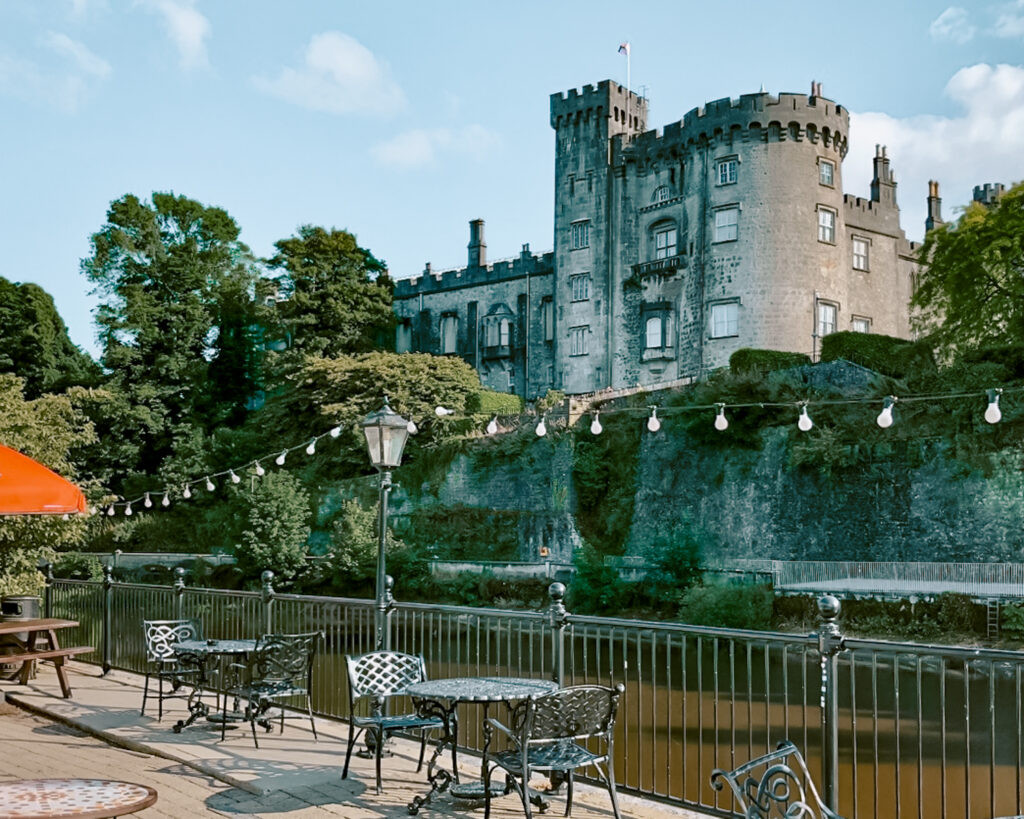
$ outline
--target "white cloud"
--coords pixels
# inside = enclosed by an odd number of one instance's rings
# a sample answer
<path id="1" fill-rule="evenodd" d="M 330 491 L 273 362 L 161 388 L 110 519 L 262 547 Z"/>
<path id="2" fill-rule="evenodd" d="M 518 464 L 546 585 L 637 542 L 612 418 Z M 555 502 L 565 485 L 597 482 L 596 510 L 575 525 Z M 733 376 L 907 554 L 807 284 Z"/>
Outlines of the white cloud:
<path id="1" fill-rule="evenodd" d="M 1017 2 L 1003 6 L 994 25 L 992 33 L 998 37 L 1007 38 L 1024 38 L 1024 0 L 1017 0 Z"/>
<path id="2" fill-rule="evenodd" d="M 967 10 L 961 7 L 950 6 L 930 24 L 929 31 L 933 40 L 947 40 L 959 44 L 965 43 L 972 39 L 976 30 L 970 22 Z"/>
<path id="3" fill-rule="evenodd" d="M 885 144 L 899 187 L 898 194 L 903 226 L 910 238 L 919 239 L 923 233 L 928 179 L 940 181 L 944 218 L 949 221 L 956 217 L 956 209 L 970 202 L 974 185 L 990 182 L 1013 183 L 1024 179 L 1024 66 L 979 64 L 961 69 L 947 83 L 945 93 L 962 108 L 962 114 L 950 117 L 931 115 L 900 118 L 881 113 L 851 113 L 850 151 L 844 162 L 845 189 L 863 194 L 869 188 L 875 144 Z"/>
<path id="4" fill-rule="evenodd" d="M 69 58 L 76 67 L 85 73 L 98 78 L 104 78 L 110 75 L 111 71 L 110 64 L 92 52 L 83 44 L 62 33 L 48 32 L 43 43 L 56 53 Z"/>
<path id="5" fill-rule="evenodd" d="M 387 65 L 378 60 L 372 52 L 352 37 L 341 32 L 327 31 L 313 36 L 305 50 L 303 67 L 297 68 L 284 67 L 274 80 L 256 76 L 253 81 L 260 90 L 296 105 L 314 110 L 337 114 L 390 114 L 405 106 L 405 97 L 401 89 L 390 76 Z"/>
<path id="6" fill-rule="evenodd" d="M 482 126 L 474 124 L 458 130 L 443 128 L 409 130 L 371 148 L 371 153 L 381 164 L 404 168 L 422 166 L 434 162 L 441 153 L 457 154 L 477 160 L 482 159 L 499 141 L 497 135 Z"/>
<path id="7" fill-rule="evenodd" d="M 193 0 L 143 0 L 143 5 L 150 10 L 162 17 L 167 32 L 178 52 L 181 66 L 186 69 L 204 68 L 208 63 L 206 49 L 206 41 L 212 31 L 208 19 L 195 8 Z"/>

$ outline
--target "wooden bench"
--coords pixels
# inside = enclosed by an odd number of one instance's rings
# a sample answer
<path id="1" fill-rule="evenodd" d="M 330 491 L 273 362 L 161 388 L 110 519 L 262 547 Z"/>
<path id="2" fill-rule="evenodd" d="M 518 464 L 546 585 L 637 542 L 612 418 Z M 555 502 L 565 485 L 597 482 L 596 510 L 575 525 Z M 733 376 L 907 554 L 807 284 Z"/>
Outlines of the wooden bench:
<path id="1" fill-rule="evenodd" d="M 12 640 L 10 653 L 0 655 L 0 663 L 21 663 L 21 670 L 16 672 L 19 676 L 19 682 L 24 685 L 28 683 L 34 663 L 39 660 L 53 661 L 64 698 L 70 698 L 71 690 L 67 677 L 65 663 L 68 657 L 95 651 L 93 646 L 60 647 L 56 634 L 57 630 L 79 626 L 78 622 L 56 618 L 41 619 L 8 621 L 0 623 L 0 636 L 9 635 Z M 36 646 L 36 640 L 41 637 L 44 645 Z M 23 633 L 27 635 L 24 640 L 17 636 Z"/>

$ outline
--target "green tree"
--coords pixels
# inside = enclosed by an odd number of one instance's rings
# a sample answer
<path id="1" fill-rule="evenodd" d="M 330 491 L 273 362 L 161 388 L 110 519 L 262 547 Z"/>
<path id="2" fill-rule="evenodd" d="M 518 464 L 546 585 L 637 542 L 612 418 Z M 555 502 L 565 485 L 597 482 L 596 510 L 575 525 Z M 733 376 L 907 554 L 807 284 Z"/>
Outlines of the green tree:
<path id="1" fill-rule="evenodd" d="M 394 325 L 392 306 L 393 283 L 387 274 L 385 264 L 357 244 L 355 236 L 346 231 L 305 225 L 298 228 L 297 235 L 274 243 L 278 252 L 268 261 L 269 266 L 282 271 L 280 283 L 286 299 L 278 302 L 277 308 L 283 332 L 289 338 L 289 353 L 292 360 L 302 356 L 335 357 L 344 354 L 366 352 L 380 346 Z"/>
<path id="2" fill-rule="evenodd" d="M 99 381 L 100 371 L 96 363 L 70 340 L 66 326 L 57 311 L 51 296 L 36 284 L 17 284 L 0 277 L 0 372 L 14 373 L 24 379 L 25 396 L 32 399 L 50 392 L 58 392 L 72 385 L 94 385 Z"/>
<path id="3" fill-rule="evenodd" d="M 227 307 L 243 293 L 255 292 L 255 264 L 246 246 L 239 241 L 239 227 L 224 210 L 169 193 L 154 193 L 149 204 L 130 194 L 112 203 L 104 226 L 91 237 L 92 255 L 82 261 L 82 270 L 102 297 L 97 315 L 103 365 L 110 373 L 110 387 L 126 396 L 133 411 L 125 425 L 113 424 L 110 434 L 134 437 L 139 448 L 139 468 L 146 473 L 155 472 L 172 447 L 172 430 L 181 423 L 212 427 L 224 420 L 211 406 L 226 403 L 233 407 L 245 399 L 239 395 L 212 394 L 210 387 L 211 366 L 220 379 L 244 392 L 251 387 L 245 377 L 226 377 L 226 371 L 248 364 L 225 341 L 237 335 L 238 316 Z M 230 314 L 232 318 L 223 329 L 216 323 Z"/>
<path id="4" fill-rule="evenodd" d="M 247 506 L 246 519 L 236 551 L 237 565 L 251 582 L 255 582 L 264 569 L 273 571 L 278 581 L 289 582 L 304 569 L 306 550 L 305 546 L 310 530 L 308 522 L 310 512 L 308 496 L 295 476 L 285 471 L 267 473 L 256 486 L 252 494 L 244 493 L 243 497 Z"/>
<path id="5" fill-rule="evenodd" d="M 927 235 L 918 255 L 925 266 L 918 279 L 912 303 L 917 312 L 915 328 L 939 346 L 950 352 L 1011 342 L 1024 342 L 1024 182 L 1008 190 L 992 208 L 976 203 L 969 204 L 957 222 L 939 227 Z"/>
<path id="6" fill-rule="evenodd" d="M 0 377 L 0 439 L 4 444 L 41 462 L 59 474 L 73 480 L 77 478 L 76 469 L 70 454 L 75 446 L 90 441 L 94 434 L 92 427 L 67 396 L 48 395 L 32 400 L 25 400 L 23 379 L 3 373 Z M 43 578 L 35 568 L 41 558 L 52 559 L 55 551 L 79 542 L 85 537 L 86 529 L 99 523 L 84 516 L 73 516 L 67 521 L 58 516 L 19 516 L 4 519 L 0 525 L 0 594 L 38 592 Z"/>

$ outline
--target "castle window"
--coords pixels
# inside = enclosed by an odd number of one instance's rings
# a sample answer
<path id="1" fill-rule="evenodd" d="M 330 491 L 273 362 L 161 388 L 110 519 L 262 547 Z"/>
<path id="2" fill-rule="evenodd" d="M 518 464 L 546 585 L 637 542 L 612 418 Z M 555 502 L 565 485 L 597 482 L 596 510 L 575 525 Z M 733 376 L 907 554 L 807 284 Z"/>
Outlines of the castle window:
<path id="1" fill-rule="evenodd" d="M 722 159 L 717 162 L 717 185 L 723 185 L 736 183 L 737 177 L 738 161 L 736 157 Z"/>
<path id="2" fill-rule="evenodd" d="M 834 186 L 834 163 L 828 160 L 819 159 L 819 184 L 829 186 Z"/>
<path id="3" fill-rule="evenodd" d="M 738 227 L 739 207 L 735 205 L 722 208 L 715 210 L 715 219 L 714 242 L 736 241 L 738 237 Z"/>
<path id="4" fill-rule="evenodd" d="M 579 220 L 571 224 L 571 239 L 570 248 L 573 250 L 585 248 L 589 247 L 590 220 Z"/>
<path id="5" fill-rule="evenodd" d="M 663 341 L 663 318 L 659 315 L 649 317 L 646 322 L 645 333 L 645 348 L 648 349 L 660 348 L 664 346 Z"/>
<path id="6" fill-rule="evenodd" d="M 667 185 L 663 185 L 656 188 L 653 193 L 651 201 L 655 204 L 667 201 L 670 197 L 670 190 Z"/>
<path id="7" fill-rule="evenodd" d="M 570 356 L 581 356 L 588 355 L 588 342 L 589 326 L 579 326 L 570 328 Z"/>
<path id="8" fill-rule="evenodd" d="M 710 324 L 710 338 L 718 338 L 733 337 L 738 335 L 739 302 L 734 301 L 711 305 Z"/>
<path id="9" fill-rule="evenodd" d="M 823 337 L 836 331 L 837 327 L 837 315 L 838 309 L 836 304 L 827 302 L 818 302 L 818 319 L 817 323 L 818 337 Z"/>
<path id="10" fill-rule="evenodd" d="M 671 257 L 676 255 L 677 251 L 677 229 L 675 224 L 662 223 L 655 226 L 652 230 L 653 235 L 654 259 L 662 259 Z"/>
<path id="11" fill-rule="evenodd" d="M 451 354 L 456 352 L 457 325 L 458 321 L 457 316 L 452 314 L 442 315 L 440 327 L 441 347 L 441 354 Z"/>
<path id="12" fill-rule="evenodd" d="M 835 243 L 835 228 L 836 214 L 833 210 L 820 206 L 818 208 L 818 241 L 833 244 Z"/>
<path id="13" fill-rule="evenodd" d="M 510 321 L 507 319 L 501 319 L 498 326 L 499 330 L 499 337 L 498 342 L 501 347 L 509 346 L 510 342 Z"/>
<path id="14" fill-rule="evenodd" d="M 871 333 L 871 318 L 865 317 L 853 316 L 851 323 L 851 328 L 853 332 L 867 333 Z"/>
<path id="15" fill-rule="evenodd" d="M 584 274 L 574 275 L 569 277 L 572 295 L 572 301 L 585 301 L 590 299 L 590 291 L 591 275 L 588 273 Z"/>
<path id="16" fill-rule="evenodd" d="M 866 238 L 854 236 L 852 240 L 853 260 L 853 268 L 856 270 L 865 271 L 869 271 L 869 255 L 870 241 Z"/>
<path id="17" fill-rule="evenodd" d="M 552 298 L 548 297 L 543 299 L 541 307 L 542 314 L 543 340 L 549 342 L 553 340 L 553 321 L 554 315 Z"/>
<path id="18" fill-rule="evenodd" d="M 403 353 L 410 352 L 412 348 L 412 326 L 408 319 L 401 319 L 396 327 L 396 346 L 395 348 L 397 353 Z"/>

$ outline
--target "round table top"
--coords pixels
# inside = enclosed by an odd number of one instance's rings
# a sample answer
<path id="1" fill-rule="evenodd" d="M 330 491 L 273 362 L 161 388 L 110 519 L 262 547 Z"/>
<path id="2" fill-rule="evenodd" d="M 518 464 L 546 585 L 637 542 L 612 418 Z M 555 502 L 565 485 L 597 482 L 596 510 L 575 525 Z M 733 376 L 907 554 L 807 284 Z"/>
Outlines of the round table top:
<path id="1" fill-rule="evenodd" d="M 558 689 L 558 684 L 549 680 L 525 678 L 491 677 L 469 677 L 431 680 L 425 681 L 408 686 L 405 693 L 414 697 L 464 702 L 494 702 L 525 699 L 533 695 L 549 693 Z"/>
<path id="2" fill-rule="evenodd" d="M 186 654 L 243 654 L 253 651 L 256 645 L 256 640 L 247 639 L 226 640 L 185 640 L 172 644 L 171 648 L 177 653 Z"/>
<path id="3" fill-rule="evenodd" d="M 119 781 L 88 779 L 28 779 L 0 783 L 0 819 L 54 819 L 58 817 L 74 817 L 78 819 L 97 819 L 133 813 L 153 805 L 157 800 L 157 791 L 147 786 Z"/>

